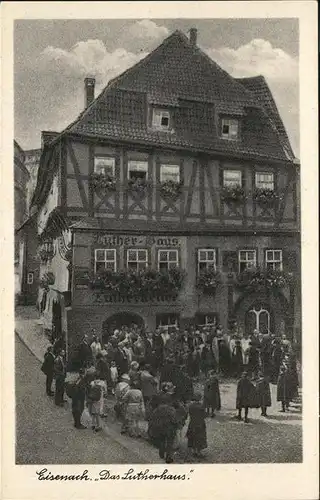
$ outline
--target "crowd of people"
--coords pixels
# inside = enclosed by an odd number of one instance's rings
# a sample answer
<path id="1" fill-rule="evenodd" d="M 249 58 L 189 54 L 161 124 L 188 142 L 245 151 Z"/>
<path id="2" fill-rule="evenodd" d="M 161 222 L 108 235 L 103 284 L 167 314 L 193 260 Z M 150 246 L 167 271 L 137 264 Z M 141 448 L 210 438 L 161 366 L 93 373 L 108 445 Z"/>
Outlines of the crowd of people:
<path id="1" fill-rule="evenodd" d="M 249 408 L 261 408 L 261 415 L 267 418 L 267 408 L 271 406 L 270 383 L 277 384 L 277 399 L 281 404 L 281 411 L 288 411 L 291 403 L 298 395 L 298 378 L 296 354 L 290 341 L 284 335 L 280 338 L 270 334 L 261 334 L 255 330 L 252 335 L 224 334 L 221 325 L 199 329 L 191 328 L 182 332 L 175 328 L 172 332 L 158 328 L 153 334 L 133 325 L 114 330 L 105 336 L 102 343 L 93 329 L 90 338 L 86 334 L 80 344 L 73 366 L 77 370 L 67 375 L 64 346 L 60 338 L 48 349 L 41 369 L 46 375 L 46 391 L 49 396 L 54 396 L 55 405 L 64 405 L 64 392 L 71 398 L 74 425 L 78 430 L 90 426 L 96 433 L 102 429 L 102 419 L 107 416 L 108 403 L 113 400 L 115 416 L 121 423 L 121 433 L 137 438 L 143 436 L 144 423 L 147 422 L 147 436 L 159 450 L 159 456 L 169 463 L 173 462 L 173 453 L 177 443 L 183 439 L 182 431 L 187 421 L 187 442 L 196 457 L 207 447 L 206 417 L 214 418 L 217 411 L 221 409 L 219 378 L 234 378 L 238 381 L 235 406 L 238 411 L 236 418 L 241 420 L 244 409 L 244 422 L 248 423 Z M 51 390 L 55 378 L 55 393 Z"/>

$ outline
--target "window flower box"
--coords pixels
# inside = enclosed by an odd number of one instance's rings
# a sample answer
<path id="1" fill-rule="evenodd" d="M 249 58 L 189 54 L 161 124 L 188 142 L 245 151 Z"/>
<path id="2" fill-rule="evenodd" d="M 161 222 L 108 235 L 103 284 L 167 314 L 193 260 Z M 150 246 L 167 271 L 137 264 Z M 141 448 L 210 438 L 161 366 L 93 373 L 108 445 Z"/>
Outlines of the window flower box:
<path id="1" fill-rule="evenodd" d="M 258 269 L 246 270 L 237 275 L 235 285 L 239 288 L 245 290 L 249 292 L 254 291 L 258 291 L 262 289 L 274 290 L 277 289 L 279 290 L 288 286 L 292 283 L 294 278 L 292 273 L 287 273 L 283 271 L 262 269 L 256 268 Z"/>
<path id="2" fill-rule="evenodd" d="M 107 270 L 98 272 L 90 282 L 91 289 L 93 290 L 98 300 L 104 299 L 109 302 L 143 302 L 167 300 L 175 300 L 179 293 L 183 283 L 184 276 L 184 272 L 177 267 L 166 272 L 162 272 L 150 269 L 137 272 L 126 270 L 115 271 Z"/>
<path id="3" fill-rule="evenodd" d="M 141 195 L 139 196 L 144 196 L 146 193 L 151 184 L 148 180 L 143 178 L 137 177 L 138 178 L 134 178 L 128 179 L 128 190 L 135 193 Z"/>
<path id="4" fill-rule="evenodd" d="M 256 203 L 261 206 L 266 207 L 272 207 L 276 206 L 278 202 L 283 198 L 277 194 L 273 189 L 267 188 L 255 188 L 254 192 L 253 193 L 253 198 Z"/>
<path id="5" fill-rule="evenodd" d="M 176 200 L 180 197 L 182 190 L 182 183 L 180 182 L 175 182 L 171 180 L 167 180 L 167 181 L 162 182 L 160 187 L 160 191 L 163 198 L 167 198 L 171 199 Z"/>
<path id="6" fill-rule="evenodd" d="M 222 188 L 221 195 L 222 200 L 226 202 L 227 203 L 240 203 L 238 204 L 244 203 L 247 197 L 245 191 L 243 187 L 238 185 L 234 185 L 236 186 L 225 186 Z"/>
<path id="7" fill-rule="evenodd" d="M 221 276 L 219 272 L 215 270 L 216 269 L 212 266 L 207 269 L 203 271 L 198 275 L 196 283 L 196 288 L 200 291 L 205 295 L 211 296 L 215 294 L 216 289 L 221 282 Z"/>
<path id="8" fill-rule="evenodd" d="M 114 191 L 116 188 L 116 181 L 114 177 L 107 174 L 99 173 L 95 172 L 91 174 L 91 184 L 95 192 L 108 191 Z"/>

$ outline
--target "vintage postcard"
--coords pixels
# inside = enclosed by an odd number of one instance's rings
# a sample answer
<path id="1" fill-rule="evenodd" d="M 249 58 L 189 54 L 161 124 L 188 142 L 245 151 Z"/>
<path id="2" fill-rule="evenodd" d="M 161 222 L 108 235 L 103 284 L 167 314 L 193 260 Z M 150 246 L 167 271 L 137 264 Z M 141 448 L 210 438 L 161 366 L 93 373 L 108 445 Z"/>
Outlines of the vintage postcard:
<path id="1" fill-rule="evenodd" d="M 318 450 L 317 411 L 318 336 L 317 89 L 316 2 L 4 2 L 2 9 L 2 128 L 3 146 L 1 214 L 3 222 L 2 349 L 2 499 L 65 498 L 170 498 L 308 500 L 317 499 Z"/>

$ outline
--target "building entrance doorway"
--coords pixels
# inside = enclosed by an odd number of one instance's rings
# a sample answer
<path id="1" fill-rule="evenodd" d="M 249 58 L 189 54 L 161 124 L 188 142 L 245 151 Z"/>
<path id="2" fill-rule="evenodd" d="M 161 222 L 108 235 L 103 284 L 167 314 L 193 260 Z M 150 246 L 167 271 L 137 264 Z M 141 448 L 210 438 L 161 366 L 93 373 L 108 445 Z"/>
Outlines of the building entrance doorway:
<path id="1" fill-rule="evenodd" d="M 123 312 L 117 313 L 112 315 L 103 322 L 102 329 L 102 336 L 103 340 L 108 339 L 113 333 L 115 329 L 120 329 L 125 326 L 129 327 L 134 324 L 141 328 L 145 327 L 144 326 L 144 321 L 142 317 L 137 314 L 129 312 Z"/>

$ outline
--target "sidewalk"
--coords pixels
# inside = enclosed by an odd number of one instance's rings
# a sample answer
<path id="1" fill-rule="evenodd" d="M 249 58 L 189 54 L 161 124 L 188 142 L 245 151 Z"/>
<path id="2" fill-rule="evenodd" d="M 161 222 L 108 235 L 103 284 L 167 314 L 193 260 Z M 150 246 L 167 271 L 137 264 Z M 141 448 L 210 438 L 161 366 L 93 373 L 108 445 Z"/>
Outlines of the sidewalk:
<path id="1" fill-rule="evenodd" d="M 46 351 L 49 345 L 51 345 L 49 340 L 44 333 L 43 327 L 40 321 L 37 309 L 33 306 L 17 306 L 15 310 L 15 332 L 31 353 L 42 363 Z"/>

